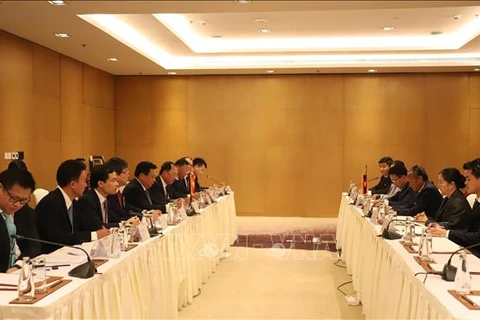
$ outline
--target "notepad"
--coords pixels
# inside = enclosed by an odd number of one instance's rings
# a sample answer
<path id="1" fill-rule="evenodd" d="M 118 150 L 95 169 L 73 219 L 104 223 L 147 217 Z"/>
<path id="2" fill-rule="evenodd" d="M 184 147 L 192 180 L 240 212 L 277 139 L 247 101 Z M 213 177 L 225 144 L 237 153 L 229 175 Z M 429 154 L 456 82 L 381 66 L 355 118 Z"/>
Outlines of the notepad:
<path id="1" fill-rule="evenodd" d="M 14 274 L 0 273 L 0 284 L 13 285 L 17 286 L 18 284 L 19 274 Z"/>

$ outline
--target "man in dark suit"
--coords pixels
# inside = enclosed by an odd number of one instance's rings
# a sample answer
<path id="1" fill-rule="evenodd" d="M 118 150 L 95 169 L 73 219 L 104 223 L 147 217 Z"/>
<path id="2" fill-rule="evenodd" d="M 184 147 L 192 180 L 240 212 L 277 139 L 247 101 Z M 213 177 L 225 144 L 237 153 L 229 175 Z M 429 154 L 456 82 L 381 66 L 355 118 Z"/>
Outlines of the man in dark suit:
<path id="1" fill-rule="evenodd" d="M 31 208 L 28 203 L 27 203 L 18 210 L 14 215 L 14 222 L 17 230 L 17 234 L 27 237 L 37 239 L 39 238 L 38 233 L 36 226 L 36 217 L 34 209 Z M 41 254 L 41 243 L 27 240 L 17 240 L 17 244 L 21 252 L 22 256 L 33 258 Z M 24 161 L 19 159 L 10 161 L 8 168 L 16 168 L 28 171 L 27 167 Z"/>
<path id="2" fill-rule="evenodd" d="M 106 164 L 114 170 L 117 175 L 117 179 L 118 187 L 116 193 L 113 195 L 108 195 L 107 197 L 108 205 L 110 209 L 110 213 L 114 214 L 113 218 L 114 220 L 115 216 L 123 220 L 129 219 L 135 215 L 127 205 L 124 197 L 122 193 L 121 189 L 126 186 L 129 181 L 129 172 L 128 163 L 123 159 L 116 157 L 112 157 L 114 158 L 109 159 Z"/>
<path id="3" fill-rule="evenodd" d="M 78 199 L 74 218 L 75 224 L 78 231 L 95 231 L 104 227 L 109 228 L 118 227 L 121 220 L 112 212 L 110 212 L 107 199 L 107 196 L 111 195 L 115 195 L 118 187 L 117 178 L 116 174 L 112 168 L 105 165 L 97 165 L 92 168 L 90 180 L 91 184 L 91 189 L 85 193 Z"/>
<path id="4" fill-rule="evenodd" d="M 195 192 L 199 192 L 204 190 L 206 189 L 205 187 L 201 187 L 198 181 L 198 177 L 202 176 L 207 168 L 207 164 L 205 160 L 202 158 L 194 158 L 192 164 L 192 172 L 194 176 L 195 184 Z"/>
<path id="5" fill-rule="evenodd" d="M 184 196 L 176 192 L 172 185 L 172 183 L 176 180 L 177 174 L 177 169 L 173 162 L 169 161 L 163 163 L 161 167 L 159 176 L 157 176 L 153 185 L 148 190 L 153 204 L 162 205 L 161 211 L 166 213 L 166 205 L 170 202 L 175 199 L 181 198 Z"/>
<path id="6" fill-rule="evenodd" d="M 191 163 L 186 159 L 189 157 L 184 157 L 179 159 L 175 162 L 175 166 L 177 167 L 178 175 L 178 179 L 173 183 L 173 187 L 177 193 L 178 193 L 185 197 L 186 196 L 190 194 L 190 185 L 189 174 L 191 170 Z"/>
<path id="7" fill-rule="evenodd" d="M 136 166 L 134 175 L 136 177 L 126 185 L 123 191 L 127 205 L 131 206 L 135 212 L 140 212 L 143 210 L 153 210 L 153 220 L 155 221 L 162 212 L 161 211 L 162 205 L 154 205 L 150 196 L 148 190 L 153 184 L 157 175 L 157 166 L 151 162 L 143 161 Z"/>
<path id="8" fill-rule="evenodd" d="M 424 168 L 418 165 L 414 165 L 409 171 L 407 176 L 410 188 L 415 192 L 413 204 L 402 206 L 400 205 L 392 206 L 398 215 L 409 216 L 414 216 L 423 211 L 430 219 L 434 217 L 442 201 L 442 197 L 437 187 L 428 180 L 428 176 Z"/>
<path id="9" fill-rule="evenodd" d="M 412 206 L 414 201 L 415 196 L 415 192 L 410 188 L 409 183 L 407 177 L 407 170 L 404 165 L 400 164 L 392 166 L 389 170 L 389 175 L 392 182 L 399 190 L 396 194 L 389 199 L 389 204 L 395 211 L 397 207 L 398 208 L 408 208 Z"/>
<path id="10" fill-rule="evenodd" d="M 109 235 L 108 229 L 101 228 L 93 232 L 86 231 L 78 232 L 75 227 L 75 223 L 74 215 L 75 207 L 74 200 L 82 195 L 86 186 L 86 166 L 81 162 L 73 160 L 65 160 L 57 170 L 56 179 L 59 186 L 43 198 L 37 205 L 35 209 L 37 217 L 37 228 L 39 233 L 40 239 L 55 242 L 71 245 L 79 244 L 99 239 Z M 42 244 L 42 253 L 49 253 L 58 249 L 58 246 Z"/>
<path id="11" fill-rule="evenodd" d="M 20 253 L 16 244 L 16 240 L 10 236 L 17 234 L 13 216 L 22 206 L 29 202 L 32 191 L 35 189 L 35 182 L 30 172 L 16 168 L 11 168 L 0 173 L 0 262 L 0 272 L 12 272 L 22 267 L 16 263 L 17 258 L 21 257 Z"/>
<path id="12" fill-rule="evenodd" d="M 375 186 L 370 189 L 373 195 L 374 194 L 386 194 L 389 192 L 392 182 L 388 173 L 389 169 L 393 162 L 393 158 L 386 156 L 388 157 L 382 157 L 379 161 L 378 163 L 381 176 L 379 183 Z"/>
<path id="13" fill-rule="evenodd" d="M 467 162 L 463 165 L 464 173 L 466 180 L 466 191 L 470 194 L 476 194 L 477 198 L 476 198 L 473 206 L 472 219 L 466 230 L 459 229 L 451 230 L 446 230 L 436 223 L 430 224 L 427 231 L 436 237 L 446 237 L 461 246 L 466 247 L 475 244 L 480 243 L 480 207 L 479 203 L 480 193 L 480 158 Z M 480 249 L 477 247 L 469 250 L 478 257 L 480 257 Z"/>

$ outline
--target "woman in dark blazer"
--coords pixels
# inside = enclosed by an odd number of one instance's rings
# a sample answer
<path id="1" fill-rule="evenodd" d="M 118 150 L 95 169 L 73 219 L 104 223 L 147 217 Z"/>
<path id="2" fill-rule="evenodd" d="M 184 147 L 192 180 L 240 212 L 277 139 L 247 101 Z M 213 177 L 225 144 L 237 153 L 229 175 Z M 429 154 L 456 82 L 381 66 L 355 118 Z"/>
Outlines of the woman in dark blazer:
<path id="1" fill-rule="evenodd" d="M 425 224 L 436 223 L 447 229 L 466 229 L 472 217 L 472 210 L 461 189 L 465 187 L 465 177 L 455 168 L 445 168 L 438 174 L 438 186 L 444 198 L 433 219 L 428 220 Z M 417 214 L 418 218 L 422 218 L 422 216 Z"/>

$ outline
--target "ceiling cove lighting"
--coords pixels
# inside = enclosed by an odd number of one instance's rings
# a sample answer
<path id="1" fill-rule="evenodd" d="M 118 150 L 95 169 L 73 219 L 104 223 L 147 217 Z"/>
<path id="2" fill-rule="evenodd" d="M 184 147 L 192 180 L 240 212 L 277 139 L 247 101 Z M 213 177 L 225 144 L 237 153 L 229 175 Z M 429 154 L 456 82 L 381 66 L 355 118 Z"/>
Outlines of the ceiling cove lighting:
<path id="1" fill-rule="evenodd" d="M 53 1 L 48 1 L 49 3 L 53 5 L 57 5 L 61 6 L 62 5 L 66 5 L 67 3 L 65 1 L 61 0 L 51 0 Z"/>
<path id="2" fill-rule="evenodd" d="M 433 37 L 429 34 L 418 36 L 394 36 L 393 33 L 388 35 L 363 37 L 339 37 L 325 38 L 319 37 L 291 38 L 271 37 L 267 39 L 256 37 L 235 40 L 227 38 L 215 39 L 199 34 L 193 27 L 189 20 L 183 14 L 153 14 L 153 16 L 187 45 L 193 51 L 197 53 L 227 53 L 250 52 L 288 52 L 311 51 L 382 51 L 386 49 L 402 51 L 423 50 L 455 50 L 460 48 L 480 34 L 480 19 L 474 17 L 469 20 L 465 18 L 456 30 Z"/>
<path id="3" fill-rule="evenodd" d="M 61 38 L 69 38 L 70 36 L 69 34 L 65 33 L 55 33 L 55 36 Z"/>
<path id="4" fill-rule="evenodd" d="M 480 64 L 480 53 L 467 53 L 397 54 L 295 54 L 270 55 L 269 53 L 250 55 L 235 54 L 229 55 L 195 55 L 179 56 L 171 54 L 160 45 L 151 41 L 125 22 L 113 15 L 81 15 L 80 17 L 113 37 L 165 69 L 170 70 L 226 69 L 258 69 L 262 70 L 290 68 L 316 68 L 353 67 L 378 68 L 387 66 L 394 67 L 416 66 L 420 67 L 427 66 L 462 66 L 469 67 Z M 212 41 L 217 42 L 224 39 L 214 39 L 208 38 Z"/>

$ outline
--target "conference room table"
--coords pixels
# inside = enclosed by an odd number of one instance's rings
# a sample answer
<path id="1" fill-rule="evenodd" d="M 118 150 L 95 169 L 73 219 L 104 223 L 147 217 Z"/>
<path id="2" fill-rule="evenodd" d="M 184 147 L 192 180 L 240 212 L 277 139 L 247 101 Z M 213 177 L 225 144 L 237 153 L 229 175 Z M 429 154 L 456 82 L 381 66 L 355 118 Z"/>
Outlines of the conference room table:
<path id="1" fill-rule="evenodd" d="M 89 279 L 70 278 L 67 274 L 72 267 L 57 270 L 47 271 L 47 276 L 62 276 L 73 281 L 31 305 L 22 305 L 10 304 L 17 296 L 16 291 L 0 291 L 0 319 L 138 319 L 151 318 L 176 319 L 181 309 L 192 303 L 193 299 L 200 291 L 202 284 L 206 283 L 237 237 L 236 214 L 234 193 L 216 199 L 215 203 L 201 210 L 200 214 L 193 216 L 174 226 L 168 226 L 163 232 L 163 237 L 156 236 L 121 254 L 119 258 L 111 258 L 97 268 L 99 273 Z"/>
<path id="2" fill-rule="evenodd" d="M 401 244 L 401 240 L 387 240 L 379 237 L 381 226 L 371 222 L 369 218 L 363 216 L 362 209 L 350 204 L 350 198 L 344 192 L 340 204 L 336 237 L 337 237 L 337 248 L 342 250 L 341 259 L 346 262 L 347 271 L 352 277 L 352 284 L 362 305 L 362 310 L 366 319 L 480 319 L 480 310 L 471 310 L 454 297 L 448 290 L 455 290 L 455 282 L 449 282 L 442 280 L 441 276 L 436 274 L 428 274 L 424 284 L 425 274 L 414 274 L 426 272 L 425 268 L 415 260 L 416 253 L 411 253 Z M 433 258 L 436 263 L 429 264 L 435 271 L 440 271 L 452 252 L 461 247 L 445 238 L 433 238 Z M 470 272 L 480 272 L 480 260 L 472 254 L 467 254 L 467 262 Z M 472 281 L 472 290 L 480 290 L 480 275 L 471 275 Z M 461 263 L 457 253 L 452 260 L 452 264 L 458 267 Z M 416 242 L 420 241 L 417 236 Z"/>

